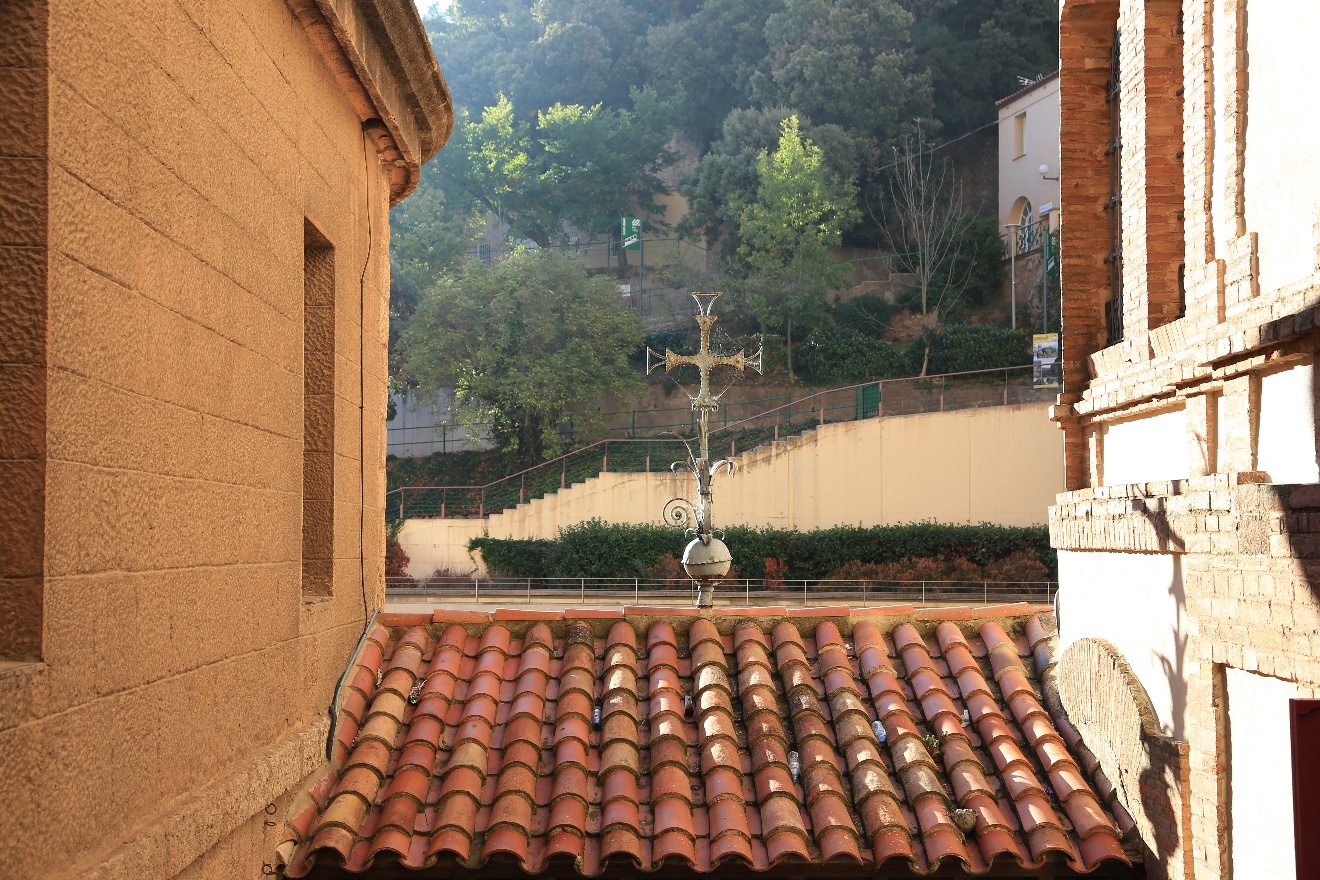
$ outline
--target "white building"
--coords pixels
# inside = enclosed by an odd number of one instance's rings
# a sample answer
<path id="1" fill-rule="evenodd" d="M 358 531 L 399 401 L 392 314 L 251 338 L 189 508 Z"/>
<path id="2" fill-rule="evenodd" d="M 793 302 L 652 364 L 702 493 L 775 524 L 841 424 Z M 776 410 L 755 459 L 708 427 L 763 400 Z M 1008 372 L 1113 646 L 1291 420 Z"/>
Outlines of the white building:
<path id="1" fill-rule="evenodd" d="M 1057 218 L 1060 195 L 1059 181 L 1060 129 L 1058 71 L 1054 71 L 997 102 L 999 125 L 999 216 L 1001 225 L 1019 224 L 1029 226 L 1042 219 Z M 1057 227 L 1057 219 L 1051 219 L 1048 228 Z"/>

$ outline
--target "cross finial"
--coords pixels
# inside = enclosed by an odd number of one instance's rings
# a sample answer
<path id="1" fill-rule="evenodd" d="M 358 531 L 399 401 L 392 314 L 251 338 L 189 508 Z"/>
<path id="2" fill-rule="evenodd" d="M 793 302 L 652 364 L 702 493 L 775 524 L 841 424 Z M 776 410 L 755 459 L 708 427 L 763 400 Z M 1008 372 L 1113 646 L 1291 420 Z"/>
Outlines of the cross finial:
<path id="1" fill-rule="evenodd" d="M 700 386 L 696 396 L 689 394 L 697 421 L 699 452 L 694 453 L 688 445 L 690 468 L 696 478 L 698 493 L 696 503 L 680 498 L 673 499 L 665 505 L 665 519 L 677 525 L 693 524 L 688 532 L 696 535 L 684 552 L 683 567 L 699 586 L 697 604 L 704 607 L 712 604 L 714 587 L 728 572 L 731 562 L 729 551 L 720 539 L 715 537 L 711 522 L 713 503 L 711 484 L 715 471 L 726 466 L 732 473 L 733 461 L 710 462 L 708 438 L 708 416 L 717 410 L 720 394 L 712 394 L 710 388 L 711 371 L 724 365 L 742 372 L 747 368 L 761 372 L 762 349 L 749 358 L 741 351 L 731 356 L 716 355 L 710 348 L 711 331 L 717 319 L 711 312 L 712 306 L 721 294 L 717 292 L 692 292 L 698 308 L 695 318 L 701 329 L 701 343 L 695 356 L 681 356 L 667 349 L 663 358 L 648 347 L 646 370 L 648 374 L 663 364 L 667 372 L 679 366 L 696 366 L 699 372 Z"/>
<path id="2" fill-rule="evenodd" d="M 741 373 L 744 369 L 753 369 L 759 374 L 761 370 L 762 349 L 753 356 L 747 356 L 741 351 L 731 356 L 716 355 L 710 348 L 711 331 L 718 317 L 710 313 L 713 304 L 722 294 L 718 292 L 691 292 L 699 310 L 694 317 L 701 329 L 701 339 L 698 352 L 691 356 L 681 356 L 667 349 L 663 358 L 648 347 L 647 352 L 647 374 L 663 365 L 667 373 L 677 367 L 689 365 L 698 367 L 700 384 L 698 394 L 692 398 L 692 408 L 701 417 L 716 410 L 719 396 L 710 392 L 710 376 L 714 368 L 722 366 L 733 367 Z"/>

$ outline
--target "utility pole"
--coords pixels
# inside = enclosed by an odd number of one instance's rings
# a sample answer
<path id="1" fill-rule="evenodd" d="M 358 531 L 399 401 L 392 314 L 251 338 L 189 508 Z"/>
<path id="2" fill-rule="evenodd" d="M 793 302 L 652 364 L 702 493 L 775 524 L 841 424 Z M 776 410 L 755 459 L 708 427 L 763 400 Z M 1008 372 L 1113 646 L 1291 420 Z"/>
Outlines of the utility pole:
<path id="1" fill-rule="evenodd" d="M 1008 223 L 1003 226 L 1010 231 L 1009 235 L 1010 261 L 1011 268 L 1010 281 L 1011 325 L 1012 329 L 1016 329 L 1016 284 L 1015 261 L 1018 243 L 1018 232 L 1022 223 Z"/>

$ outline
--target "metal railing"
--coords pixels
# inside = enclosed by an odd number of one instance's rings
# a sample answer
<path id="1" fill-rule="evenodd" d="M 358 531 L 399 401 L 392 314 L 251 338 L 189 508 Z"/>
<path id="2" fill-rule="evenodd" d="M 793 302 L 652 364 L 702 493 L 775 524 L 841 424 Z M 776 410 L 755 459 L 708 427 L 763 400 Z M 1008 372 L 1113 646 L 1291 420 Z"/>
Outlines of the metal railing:
<path id="1" fill-rule="evenodd" d="M 1019 226 L 1015 225 L 1000 233 L 1000 237 L 1004 244 L 1004 259 L 1008 259 L 1012 256 L 1023 256 L 1036 252 L 1043 244 L 1049 231 L 1049 218 L 1042 218 L 1027 224 Z"/>
<path id="2" fill-rule="evenodd" d="M 786 580 L 733 579 L 716 586 L 715 604 L 736 606 L 791 605 L 802 607 L 836 604 L 863 605 L 870 603 L 910 604 L 921 606 L 951 604 L 1052 603 L 1058 582 L 920 581 L 839 580 L 826 579 Z M 585 603 L 606 606 L 691 604 L 696 600 L 695 586 L 689 579 L 605 578 L 463 578 L 451 577 L 420 579 L 387 577 L 387 601 L 507 605 L 568 605 Z"/>
<path id="3" fill-rule="evenodd" d="M 897 415 L 904 415 L 1026 403 L 1054 401 L 1055 389 L 1034 389 L 1031 365 L 867 382 L 791 396 L 786 403 L 738 418 L 728 410 L 741 404 L 726 404 L 711 432 L 712 453 L 730 456 L 826 424 Z M 388 491 L 386 498 L 386 516 L 391 519 L 484 517 L 607 472 L 647 472 L 667 469 L 670 463 L 685 456 L 678 439 L 633 437 L 604 439 L 481 486 L 405 486 Z M 690 427 L 690 420 L 675 424 L 649 425 L 645 430 L 658 432 Z"/>

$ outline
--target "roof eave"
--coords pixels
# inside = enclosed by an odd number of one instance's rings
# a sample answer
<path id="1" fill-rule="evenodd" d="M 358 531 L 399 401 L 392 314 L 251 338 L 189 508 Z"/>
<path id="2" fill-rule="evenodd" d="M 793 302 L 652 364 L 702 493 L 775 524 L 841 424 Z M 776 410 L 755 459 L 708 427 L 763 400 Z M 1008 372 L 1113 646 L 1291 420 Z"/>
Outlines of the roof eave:
<path id="1" fill-rule="evenodd" d="M 392 206 L 416 189 L 422 165 L 442 148 L 453 129 L 453 112 L 450 94 L 415 5 L 411 0 L 285 0 L 373 140 L 377 154 L 387 166 Z"/>

